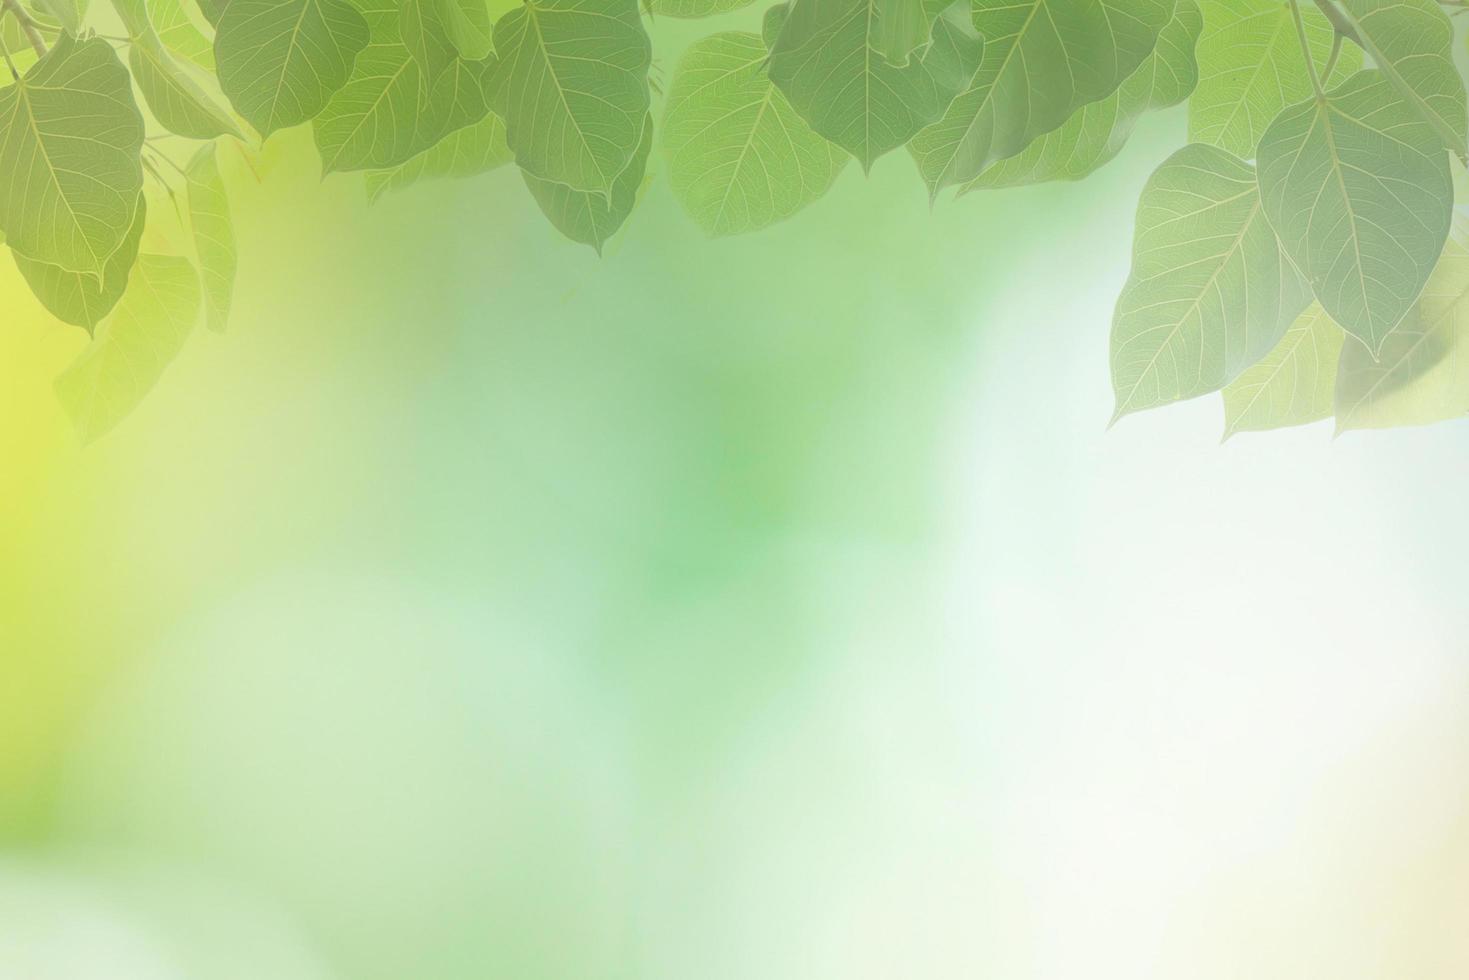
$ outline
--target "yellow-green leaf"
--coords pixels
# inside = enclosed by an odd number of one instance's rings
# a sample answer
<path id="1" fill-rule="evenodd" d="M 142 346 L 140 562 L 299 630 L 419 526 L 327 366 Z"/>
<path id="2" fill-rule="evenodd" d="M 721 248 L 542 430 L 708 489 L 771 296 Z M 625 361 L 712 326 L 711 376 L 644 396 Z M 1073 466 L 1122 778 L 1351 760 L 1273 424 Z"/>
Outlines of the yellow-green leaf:
<path id="1" fill-rule="evenodd" d="M 108 261 L 101 279 L 30 259 L 18 252 L 12 251 L 15 263 L 33 292 L 49 312 L 64 322 L 82 327 L 91 332 L 114 307 L 122 296 L 139 250 L 139 245 L 146 221 L 146 203 L 140 194 L 132 226 L 127 236 Z"/>
<path id="2" fill-rule="evenodd" d="M 222 331 L 227 323 L 232 304 L 237 262 L 237 254 L 230 203 L 218 169 L 215 146 L 211 144 L 200 149 L 186 168 L 186 189 L 189 221 L 202 285 L 206 324 L 211 330 Z"/>
<path id="3" fill-rule="evenodd" d="M 105 434 L 132 411 L 157 382 L 170 362 L 177 356 L 193 326 L 199 305 L 199 284 L 192 265 L 182 257 L 146 254 L 140 255 L 121 300 L 80 357 L 56 381 L 57 394 L 84 442 Z"/>
<path id="4" fill-rule="evenodd" d="M 1311 96 L 1314 90 L 1288 1 L 1284 0 L 1201 0 L 1205 26 L 1197 46 L 1199 82 L 1189 102 L 1189 140 L 1216 145 L 1243 159 L 1253 159 L 1261 136 L 1282 110 Z M 1323 70 L 1332 50 L 1334 32 L 1327 19 L 1307 0 L 1300 3 L 1304 33 L 1318 71 Z M 1353 45 L 1344 45 L 1327 86 L 1337 83 L 1361 68 L 1362 52 Z"/>
<path id="5" fill-rule="evenodd" d="M 1343 350 L 1336 385 L 1337 432 L 1358 429 L 1425 424 L 1464 416 L 1469 410 L 1469 251 L 1457 238 L 1451 238 L 1415 310 L 1390 334 L 1375 360 L 1361 344 L 1349 342 Z"/>
<path id="6" fill-rule="evenodd" d="M 1241 431 L 1259 431 L 1306 424 L 1328 418 L 1333 412 L 1336 373 L 1346 333 L 1314 302 L 1286 332 L 1275 348 L 1223 389 L 1226 422 L 1225 439 Z"/>
<path id="7" fill-rule="evenodd" d="M 824 194 L 849 158 L 847 154 L 810 129 L 765 74 L 766 47 L 758 35 L 725 31 L 700 40 L 686 52 L 672 76 L 660 142 L 668 162 L 670 183 L 676 197 L 704 230 L 712 235 L 736 234 L 762 228 L 791 215 Z"/>
<path id="8" fill-rule="evenodd" d="M 1117 419 L 1129 413 L 1219 390 L 1274 348 L 1288 327 L 1309 303 L 1309 290 L 1285 258 L 1263 213 L 1253 168 L 1227 152 L 1204 144 L 1190 144 L 1171 156 L 1149 179 L 1139 202 L 1132 271 L 1117 305 L 1112 333 L 1111 360 Z"/>

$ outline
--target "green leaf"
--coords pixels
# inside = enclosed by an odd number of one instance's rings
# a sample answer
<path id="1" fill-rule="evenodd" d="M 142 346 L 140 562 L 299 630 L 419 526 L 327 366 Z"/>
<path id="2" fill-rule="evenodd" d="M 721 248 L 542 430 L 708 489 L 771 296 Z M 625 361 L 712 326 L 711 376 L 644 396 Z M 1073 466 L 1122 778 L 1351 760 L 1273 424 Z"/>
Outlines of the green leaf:
<path id="1" fill-rule="evenodd" d="M 866 172 L 878 157 L 908 142 L 921 128 L 938 119 L 974 73 L 984 45 L 969 23 L 963 2 L 935 21 L 932 40 L 923 55 L 900 66 L 888 62 L 874 50 L 881 0 L 800 0 L 771 15 L 785 18 L 770 49 L 768 74 L 814 131 L 852 153 Z"/>
<path id="2" fill-rule="evenodd" d="M 983 59 L 968 88 L 949 105 L 942 118 L 918 133 L 909 146 L 932 196 L 949 186 L 972 180 L 995 162 L 1020 153 L 1035 139 L 1063 125 L 1078 108 L 1110 96 L 1150 53 L 1172 14 L 1174 0 L 973 0 L 974 23 L 985 40 Z"/>
<path id="3" fill-rule="evenodd" d="M 359 55 L 349 80 L 314 120 L 314 133 L 325 173 L 396 168 L 433 145 L 448 132 L 479 121 L 489 112 L 489 83 L 494 61 L 465 62 L 446 47 L 419 52 L 437 67 L 434 76 L 426 75 L 420 59 L 403 40 L 402 28 L 433 30 L 431 25 L 404 16 L 395 0 L 359 0 L 359 6 L 368 18 L 373 39 Z M 432 38 L 423 36 L 417 43 L 430 44 Z"/>
<path id="4" fill-rule="evenodd" d="M 1173 18 L 1163 30 L 1152 53 L 1116 92 L 1101 101 L 1090 103 L 1073 114 L 1064 125 L 1030 144 L 1022 153 L 994 164 L 960 192 L 1084 178 L 1114 158 L 1121 150 L 1144 112 L 1173 106 L 1187 98 L 1198 78 L 1193 49 L 1202 27 L 1202 16 L 1195 0 L 1178 0 Z"/>
<path id="5" fill-rule="evenodd" d="M 230 0 L 194 0 L 201 12 L 210 25 L 217 28 Z"/>
<path id="6" fill-rule="evenodd" d="M 146 221 L 146 206 L 143 195 L 139 196 L 132 225 L 127 236 L 109 259 L 101 279 L 30 259 L 18 252 L 12 252 L 17 266 L 33 292 L 46 308 L 60 320 L 92 331 L 119 301 L 126 287 L 130 273 L 138 254 L 139 244 Z"/>
<path id="7" fill-rule="evenodd" d="M 650 10 L 656 15 L 685 19 L 695 19 L 724 14 L 748 6 L 753 0 L 650 0 L 649 4 Z"/>
<path id="8" fill-rule="evenodd" d="M 323 109 L 333 94 L 346 84 L 357 56 L 368 43 L 370 30 L 362 14 L 345 0 L 231 0 L 220 19 L 214 47 L 221 87 L 239 113 L 264 136 L 311 119 Z"/>
<path id="9" fill-rule="evenodd" d="M 1314 99 L 1286 110 L 1267 130 L 1258 151 L 1259 181 L 1264 208 L 1288 255 L 1309 281 L 1327 313 L 1375 354 L 1417 299 L 1442 250 L 1449 229 L 1453 198 L 1448 156 L 1432 127 L 1416 115 L 1379 71 L 1363 71 L 1320 100 Z"/>
<path id="10" fill-rule="evenodd" d="M 1219 390 L 1270 351 L 1310 300 L 1309 290 L 1285 258 L 1263 213 L 1254 169 L 1234 156 L 1208 145 L 1192 144 L 1176 152 L 1156 170 L 1143 190 L 1138 211 L 1132 272 L 1116 307 L 1111 344 L 1112 379 L 1117 400 L 1115 420 L 1129 413 Z"/>
<path id="11" fill-rule="evenodd" d="M 0 20 L 0 41 L 11 54 L 11 59 L 19 72 L 25 72 L 38 61 L 38 56 L 18 21 L 13 16 L 2 16 Z M 11 74 L 0 65 L 0 80 L 8 84 Z"/>
<path id="12" fill-rule="evenodd" d="M 591 245 L 600 255 L 604 245 L 627 219 L 636 204 L 643 183 L 653 136 L 653 122 L 650 114 L 646 116 L 636 153 L 614 183 L 609 195 L 576 191 L 564 184 L 539 178 L 527 171 L 522 171 L 523 178 L 543 212 L 557 229 L 576 242 Z"/>
<path id="13" fill-rule="evenodd" d="M 397 168 L 369 172 L 366 179 L 369 199 L 375 201 L 387 192 L 400 190 L 419 182 L 439 178 L 465 178 L 487 172 L 514 160 L 506 143 L 504 125 L 497 116 L 490 114 L 478 123 L 455 131 L 433 146 Z"/>
<path id="14" fill-rule="evenodd" d="M 149 8 L 153 25 L 165 46 L 180 57 L 202 69 L 213 73 L 215 69 L 212 43 L 197 27 L 180 0 L 149 0 Z"/>
<path id="15" fill-rule="evenodd" d="M 448 38 L 440 16 L 440 0 L 402 0 L 400 18 L 400 31 L 402 40 L 419 69 L 426 77 L 430 77 L 448 65 L 457 55 Z"/>
<path id="16" fill-rule="evenodd" d="M 932 19 L 922 0 L 874 0 L 874 24 L 871 37 L 872 50 L 890 64 L 899 67 L 907 65 L 912 54 L 928 42 L 932 26 Z"/>
<path id="17" fill-rule="evenodd" d="M 58 23 L 68 32 L 73 35 L 79 34 L 89 6 L 89 0 L 38 0 L 38 6 L 55 18 Z"/>
<path id="18" fill-rule="evenodd" d="M 1189 140 L 1216 145 L 1244 159 L 1254 159 L 1261 136 L 1282 110 L 1313 95 L 1312 84 L 1288 3 L 1281 0 L 1201 0 L 1205 25 L 1197 47 L 1200 81 L 1189 103 Z M 1320 12 L 1304 1 L 1301 10 L 1307 41 L 1318 70 L 1324 69 L 1333 45 L 1333 28 Z M 1328 85 L 1344 79 L 1361 68 L 1362 52 L 1353 45 L 1345 45 Z"/>
<path id="19" fill-rule="evenodd" d="M 1458 240 L 1451 238 L 1415 310 L 1391 333 L 1375 361 L 1363 345 L 1352 343 L 1343 348 L 1336 384 L 1337 431 L 1423 424 L 1461 417 L 1469 412 L 1469 250 Z"/>
<path id="20" fill-rule="evenodd" d="M 463 58 L 472 61 L 483 60 L 495 49 L 494 34 L 496 22 L 495 14 L 485 0 L 436 0 L 439 10 L 439 17 L 451 44 Z"/>
<path id="21" fill-rule="evenodd" d="M 237 264 L 237 254 L 230 203 L 218 170 L 215 145 L 210 144 L 201 148 L 186 168 L 186 185 L 189 222 L 203 290 L 206 323 L 211 330 L 222 331 L 226 327 L 232 304 Z"/>
<path id="22" fill-rule="evenodd" d="M 136 38 L 130 46 L 129 61 L 134 79 L 154 117 L 170 132 L 192 139 L 212 139 L 225 134 L 243 138 L 232 117 L 204 91 L 169 54 L 156 34 L 151 33 L 146 37 Z"/>
<path id="23" fill-rule="evenodd" d="M 56 381 L 57 394 L 83 440 L 89 442 L 110 430 L 139 404 L 181 349 L 196 320 L 200 288 L 192 265 L 184 258 L 143 253 L 139 258 L 122 299 L 110 318 L 103 323 L 90 345 Z"/>
<path id="24" fill-rule="evenodd" d="M 759 35 L 728 32 L 708 36 L 688 49 L 672 76 L 660 142 L 668 161 L 670 183 L 677 199 L 707 233 L 714 235 L 736 234 L 761 229 L 798 211 L 824 194 L 848 159 L 845 153 L 811 130 L 764 73 L 766 48 Z"/>
<path id="25" fill-rule="evenodd" d="M 1279 343 L 1261 360 L 1248 368 L 1223 390 L 1226 421 L 1225 440 L 1242 431 L 1259 431 L 1306 424 L 1327 418 L 1332 414 L 1337 366 L 1346 333 L 1314 302 L 1286 332 Z"/>
<path id="26" fill-rule="evenodd" d="M 130 78 L 109 44 L 98 38 L 79 41 L 65 34 L 17 83 L 0 90 L 0 175 L 0 225 L 10 246 L 33 260 L 101 279 L 108 260 L 131 231 L 142 186 L 141 148 L 144 136 L 144 122 L 133 99 Z"/>
<path id="27" fill-rule="evenodd" d="M 313 121 L 313 131 L 325 173 L 396 166 L 418 153 L 419 113 L 425 85 L 421 70 L 405 45 L 397 42 L 382 43 L 374 41 L 360 51 L 348 82 L 336 93 Z"/>
<path id="28" fill-rule="evenodd" d="M 508 142 L 521 168 L 537 178 L 566 184 L 570 189 L 607 195 L 638 151 L 650 100 L 647 77 L 652 52 L 634 0 L 543 0 L 514 9 L 495 25 L 494 40 L 500 59 L 492 84 L 497 110 L 506 125 Z"/>
<path id="29" fill-rule="evenodd" d="M 1438 130 L 1446 147 L 1464 159 L 1469 132 L 1469 122 L 1464 85 L 1454 65 L 1452 52 L 1453 28 L 1447 15 L 1431 0 L 1342 0 L 1342 8 L 1375 67 L 1381 70 L 1402 97 Z"/>

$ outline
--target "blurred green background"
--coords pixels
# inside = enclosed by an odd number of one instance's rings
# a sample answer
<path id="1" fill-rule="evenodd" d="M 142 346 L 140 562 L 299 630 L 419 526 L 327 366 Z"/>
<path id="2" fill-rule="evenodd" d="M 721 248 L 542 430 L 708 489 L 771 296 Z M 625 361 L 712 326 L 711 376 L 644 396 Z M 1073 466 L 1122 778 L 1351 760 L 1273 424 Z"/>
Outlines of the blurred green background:
<path id="1" fill-rule="evenodd" d="M 512 168 L 467 182 L 423 185 L 368 207 L 358 181 L 319 178 L 307 132 L 286 132 L 259 154 L 225 153 L 242 248 L 237 313 L 228 335 L 198 334 L 135 416 L 94 447 L 78 448 L 49 388 L 86 337 L 45 317 L 8 263 L 0 277 L 0 978 L 760 978 L 1462 978 L 1469 969 L 1469 605 L 1464 602 L 1469 431 L 1458 425 L 1331 438 L 1328 425 L 1217 444 L 1222 412 L 1213 398 L 1125 421 L 1108 434 L 1107 334 L 1142 181 L 1184 130 L 1174 113 L 1152 120 L 1119 160 L 1085 183 L 970 196 L 931 208 L 908 158 L 895 153 L 784 225 L 744 239 L 705 241 L 658 181 L 604 259 L 548 229 Z M 659 71 L 710 24 L 653 23 Z M 713 25 L 753 27 L 752 12 Z"/>

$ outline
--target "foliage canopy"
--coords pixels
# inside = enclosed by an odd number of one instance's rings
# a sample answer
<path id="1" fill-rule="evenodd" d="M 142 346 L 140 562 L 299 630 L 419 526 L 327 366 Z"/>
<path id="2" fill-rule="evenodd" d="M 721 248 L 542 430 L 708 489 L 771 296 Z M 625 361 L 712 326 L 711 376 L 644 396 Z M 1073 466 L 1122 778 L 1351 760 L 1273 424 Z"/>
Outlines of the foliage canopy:
<path id="1" fill-rule="evenodd" d="M 98 35 L 91 0 L 0 0 L 0 38 L 10 82 L 0 87 L 0 235 L 38 300 L 60 320 L 87 329 L 93 342 L 57 386 L 84 437 L 105 433 L 149 391 L 199 320 L 219 331 L 229 322 L 237 262 L 230 203 L 216 157 L 309 123 L 324 173 L 363 172 L 371 198 L 432 178 L 469 177 L 512 162 L 555 229 L 600 251 L 633 214 L 648 175 L 658 168 L 693 221 L 712 236 L 751 233 L 791 216 L 823 196 L 851 157 L 863 169 L 904 146 L 931 196 L 1086 177 L 1117 155 L 1144 114 L 1188 102 L 1188 142 L 1159 166 L 1140 194 L 1132 268 L 1115 310 L 1111 356 L 1116 416 L 1222 391 L 1226 434 L 1303 424 L 1336 415 L 1338 430 L 1428 423 L 1469 413 L 1469 235 L 1454 220 L 1456 178 L 1469 154 L 1469 115 L 1451 15 L 1469 9 L 1462 0 L 788 0 L 767 9 L 762 33 L 714 32 L 688 49 L 663 87 L 652 83 L 648 17 L 700 18 L 731 12 L 752 0 L 134 0 L 111 0 L 126 36 Z M 172 255 L 141 250 L 145 227 L 170 210 L 181 220 Z M 188 140 L 196 148 L 176 160 L 159 140 Z"/>

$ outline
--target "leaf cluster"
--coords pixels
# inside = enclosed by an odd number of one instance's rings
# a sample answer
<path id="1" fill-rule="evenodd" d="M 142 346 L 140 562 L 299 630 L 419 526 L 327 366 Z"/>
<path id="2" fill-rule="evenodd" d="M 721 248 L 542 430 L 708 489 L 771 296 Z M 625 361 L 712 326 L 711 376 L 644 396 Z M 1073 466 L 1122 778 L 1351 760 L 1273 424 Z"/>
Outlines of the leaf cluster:
<path id="1" fill-rule="evenodd" d="M 361 172 L 373 198 L 434 177 L 469 177 L 513 162 L 546 218 L 566 237 L 601 251 L 631 216 L 655 165 L 691 219 L 712 236 L 755 232 L 819 200 L 852 157 L 862 169 L 903 148 L 931 196 L 1086 177 L 1117 155 L 1144 114 L 1188 102 L 1189 143 L 1158 167 L 1141 195 L 1131 273 L 1117 305 L 1110 353 L 1118 416 L 1222 390 L 1229 433 L 1337 417 L 1340 428 L 1425 422 L 1469 411 L 1469 358 L 1461 351 L 1469 250 L 1452 229 L 1456 159 L 1462 168 L 1469 131 L 1464 84 L 1453 60 L 1452 0 L 787 0 L 766 10 L 761 32 L 715 32 L 689 47 L 663 86 L 653 84 L 649 18 L 720 16 L 752 0 L 114 0 L 111 15 L 83 0 L 0 0 L 0 40 L 11 81 L 0 93 L 0 233 L 39 301 L 59 319 L 89 330 L 93 342 L 57 388 L 85 435 L 101 434 L 143 398 L 201 318 L 216 330 L 228 324 L 238 255 L 220 153 L 240 155 L 284 128 L 310 125 L 324 174 Z M 109 15 L 122 32 L 95 33 Z"/>

